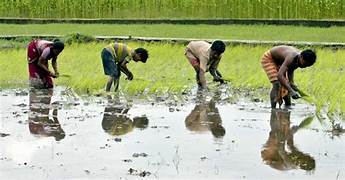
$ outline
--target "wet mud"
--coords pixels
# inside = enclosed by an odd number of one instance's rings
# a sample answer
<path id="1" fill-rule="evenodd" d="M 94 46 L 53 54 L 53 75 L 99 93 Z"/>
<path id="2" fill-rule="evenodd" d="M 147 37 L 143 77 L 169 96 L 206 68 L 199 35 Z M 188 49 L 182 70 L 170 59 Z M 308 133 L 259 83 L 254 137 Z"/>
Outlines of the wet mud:
<path id="1" fill-rule="evenodd" d="M 0 179 L 134 179 L 138 178 L 157 179 L 288 179 L 345 179 L 345 161 L 344 120 L 340 119 L 335 121 L 315 115 L 315 107 L 298 102 L 292 108 L 271 110 L 268 101 L 250 97 L 237 97 L 231 92 L 224 90 L 202 94 L 192 91 L 180 97 L 173 95 L 148 96 L 142 97 L 128 97 L 111 95 L 96 97 L 78 96 L 69 89 L 59 87 L 53 91 L 18 89 L 0 91 Z"/>

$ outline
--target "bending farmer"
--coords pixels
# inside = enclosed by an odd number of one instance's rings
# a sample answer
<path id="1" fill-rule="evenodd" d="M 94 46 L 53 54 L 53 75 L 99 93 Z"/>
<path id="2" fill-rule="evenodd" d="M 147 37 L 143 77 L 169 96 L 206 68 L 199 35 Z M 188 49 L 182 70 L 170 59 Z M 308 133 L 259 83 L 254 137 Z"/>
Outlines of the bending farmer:
<path id="1" fill-rule="evenodd" d="M 52 77 L 56 79 L 59 75 L 57 65 L 57 56 L 61 53 L 64 48 L 64 43 L 58 40 L 54 40 L 54 42 L 43 40 L 37 39 L 30 42 L 28 46 L 27 56 L 29 72 L 30 86 L 37 88 L 53 88 L 53 84 Z M 51 72 L 48 67 L 48 60 L 52 59 L 52 66 L 55 72 Z"/>
<path id="2" fill-rule="evenodd" d="M 127 76 L 126 80 L 131 80 L 133 79 L 133 75 L 128 69 L 126 65 L 128 63 L 132 60 L 135 62 L 142 61 L 140 62 L 146 63 L 146 62 L 148 58 L 148 53 L 146 49 L 140 48 L 135 49 L 135 50 L 126 45 L 122 43 L 112 43 L 103 48 L 101 55 L 105 76 L 106 75 L 110 76 L 106 85 L 106 91 L 110 91 L 112 85 L 114 82 L 115 90 L 116 92 L 118 88 L 121 71 Z"/>
<path id="3" fill-rule="evenodd" d="M 311 50 L 307 50 L 301 51 L 295 48 L 296 47 L 281 45 L 283 46 L 276 46 L 271 49 L 264 54 L 261 60 L 261 64 L 268 77 L 272 84 L 272 89 L 270 93 L 271 107 L 276 109 L 276 103 L 278 102 L 280 106 L 285 100 L 285 105 L 290 106 L 291 104 L 291 100 L 290 96 L 295 99 L 302 97 L 296 92 L 300 91 L 294 83 L 294 71 L 298 68 L 305 68 L 313 65 L 316 60 L 316 56 L 315 52 Z"/>
<path id="4" fill-rule="evenodd" d="M 222 53 L 225 51 L 225 46 L 224 42 L 218 40 L 210 44 L 208 42 L 202 41 L 191 41 L 187 46 L 185 51 L 185 55 L 194 69 L 196 74 L 196 80 L 199 87 L 203 89 L 206 89 L 206 85 L 205 72 L 210 71 L 211 75 L 213 76 L 213 80 L 217 82 L 224 83 L 224 79 L 223 81 L 222 76 L 220 73 L 217 69 L 219 62 L 220 62 Z"/>

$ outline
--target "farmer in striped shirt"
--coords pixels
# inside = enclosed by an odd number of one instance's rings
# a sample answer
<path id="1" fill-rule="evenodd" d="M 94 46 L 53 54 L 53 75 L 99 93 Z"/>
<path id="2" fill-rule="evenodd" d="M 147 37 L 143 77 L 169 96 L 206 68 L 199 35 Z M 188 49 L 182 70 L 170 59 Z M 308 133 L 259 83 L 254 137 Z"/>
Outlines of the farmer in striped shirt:
<path id="1" fill-rule="evenodd" d="M 102 62 L 105 75 L 108 75 L 109 77 L 108 81 L 106 85 L 106 92 L 110 91 L 112 85 L 114 82 L 115 90 L 116 92 L 118 88 L 121 71 L 127 76 L 126 80 L 131 80 L 133 79 L 133 75 L 128 69 L 126 65 L 128 63 L 133 60 L 135 62 L 142 61 L 140 62 L 146 63 L 146 62 L 148 58 L 148 53 L 146 49 L 142 48 L 133 49 L 126 45 L 127 44 L 119 43 L 112 43 L 103 48 L 103 49 L 101 53 Z"/>
<path id="2" fill-rule="evenodd" d="M 294 83 L 294 71 L 298 68 L 305 68 L 311 66 L 315 63 L 316 59 L 316 55 L 314 51 L 308 49 L 308 50 L 301 51 L 295 47 L 282 45 L 280 46 L 276 46 L 266 52 L 263 56 L 261 60 L 261 64 L 269 79 L 272 84 L 272 89 L 270 93 L 271 107 L 276 108 L 277 101 L 281 105 L 284 99 L 286 107 L 291 105 L 291 98 L 296 99 L 302 97 L 296 92 L 300 91 Z"/>

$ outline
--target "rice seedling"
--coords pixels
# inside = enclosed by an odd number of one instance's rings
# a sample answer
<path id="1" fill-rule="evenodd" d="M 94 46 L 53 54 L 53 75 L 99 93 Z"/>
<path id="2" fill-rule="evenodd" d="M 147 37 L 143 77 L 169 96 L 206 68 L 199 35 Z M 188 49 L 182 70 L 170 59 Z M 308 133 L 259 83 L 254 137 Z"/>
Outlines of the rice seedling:
<path id="1" fill-rule="evenodd" d="M 0 17 L 19 17 L 50 18 L 142 18 L 146 19 L 153 18 L 164 19 L 175 18 L 191 19 L 200 18 L 241 18 L 260 19 L 264 18 L 275 19 L 344 19 L 345 15 L 344 11 L 345 5 L 344 0 L 320 0 L 316 1 L 306 0 L 228 0 L 190 0 L 186 1 L 174 0 L 148 0 L 144 1 L 140 0 L 75 0 L 71 1 L 61 0 L 52 1 L 46 0 L 2 0 L 0 3 Z"/>
<path id="2" fill-rule="evenodd" d="M 195 86 L 195 79 L 193 70 L 184 56 L 184 46 L 176 44 L 148 43 L 142 43 L 128 42 L 129 46 L 134 47 L 143 47 L 148 49 L 150 55 L 147 64 L 131 62 L 128 66 L 134 75 L 134 81 L 127 81 L 122 74 L 120 84 L 120 88 L 122 92 L 130 94 L 145 93 L 162 93 L 167 92 L 178 93 Z M 345 55 L 345 50 L 317 49 L 318 58 L 316 63 L 313 67 L 304 69 L 298 69 L 295 73 L 295 80 L 300 89 L 311 98 L 313 103 L 315 103 L 319 110 L 326 106 L 330 112 L 340 111 L 345 113 L 345 81 L 344 77 L 345 63 L 342 59 Z M 58 63 L 61 74 L 71 75 L 68 77 L 55 79 L 56 84 L 70 87 L 81 93 L 85 93 L 95 94 L 103 91 L 107 78 L 103 73 L 100 52 L 107 43 L 99 43 L 75 44 L 68 45 L 58 59 Z M 263 53 L 271 47 L 232 46 L 228 47 L 219 66 L 220 71 L 233 87 L 247 89 L 267 89 L 267 94 L 260 94 L 268 100 L 268 95 L 271 84 L 269 83 L 265 74 L 261 68 L 260 59 Z M 26 82 L 27 78 L 26 49 L 0 50 L 0 65 L 3 69 L 0 73 L 0 79 L 1 87 L 17 87 L 19 82 Z M 212 77 L 207 75 L 208 82 L 212 82 Z"/>

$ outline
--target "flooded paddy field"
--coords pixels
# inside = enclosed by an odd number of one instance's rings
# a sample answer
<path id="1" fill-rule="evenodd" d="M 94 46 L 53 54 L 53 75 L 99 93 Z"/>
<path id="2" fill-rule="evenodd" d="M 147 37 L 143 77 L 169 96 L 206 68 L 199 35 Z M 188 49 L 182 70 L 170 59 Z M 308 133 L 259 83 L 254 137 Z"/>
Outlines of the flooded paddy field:
<path id="1" fill-rule="evenodd" d="M 258 99 L 242 98 L 233 99 L 231 94 L 227 90 L 202 94 L 193 91 L 180 97 L 170 96 L 116 97 L 112 95 L 96 97 L 78 96 L 66 88 L 58 87 L 53 92 L 23 89 L 0 90 L 0 179 L 136 179 L 140 178 L 157 179 L 325 179 L 345 179 L 345 156 L 344 123 L 344 119 L 329 119 L 324 115 L 315 116 L 315 106 L 303 104 L 301 100 L 290 109 L 271 110 L 268 101 Z"/>

